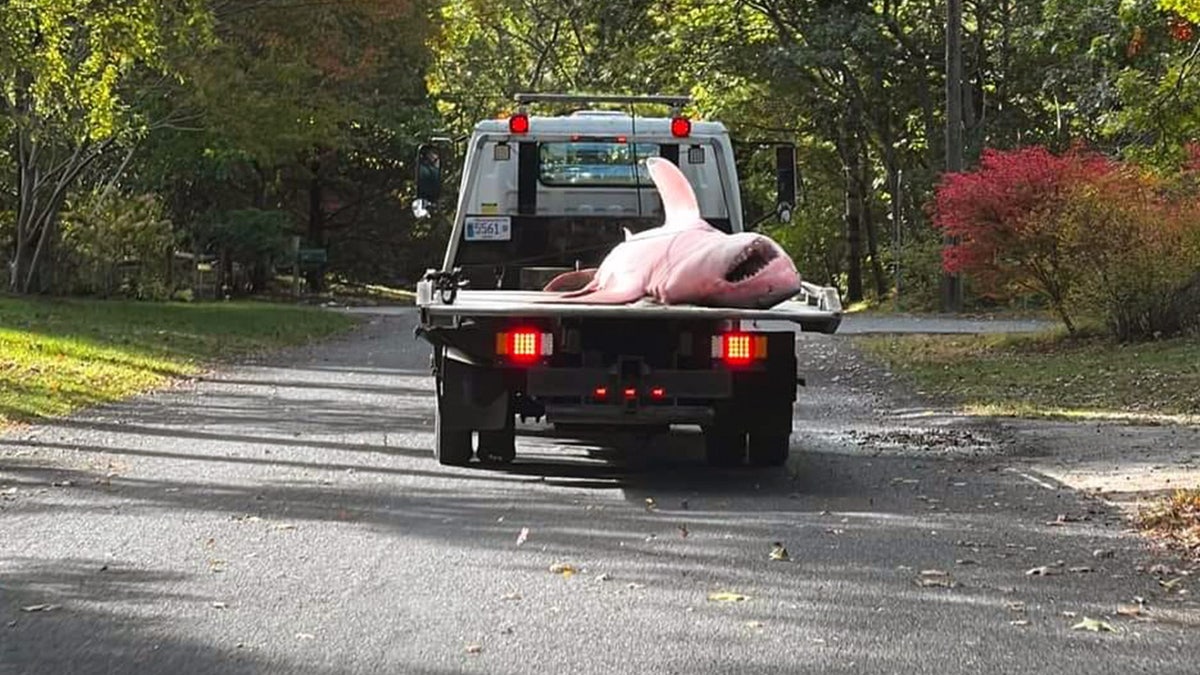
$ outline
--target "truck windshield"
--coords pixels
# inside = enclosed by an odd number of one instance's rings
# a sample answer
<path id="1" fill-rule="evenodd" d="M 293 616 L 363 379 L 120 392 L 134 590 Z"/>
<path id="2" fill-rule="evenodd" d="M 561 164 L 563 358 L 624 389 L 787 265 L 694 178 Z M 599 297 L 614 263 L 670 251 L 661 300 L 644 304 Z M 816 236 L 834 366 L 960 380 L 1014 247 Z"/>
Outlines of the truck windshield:
<path id="1" fill-rule="evenodd" d="M 644 162 L 646 158 L 660 155 L 660 147 L 656 144 L 644 143 L 632 144 L 619 140 L 601 141 L 546 142 L 540 144 L 540 162 L 539 177 L 542 183 L 549 186 L 624 186 L 649 185 L 650 181 Z M 636 152 L 636 173 L 634 162 Z"/>

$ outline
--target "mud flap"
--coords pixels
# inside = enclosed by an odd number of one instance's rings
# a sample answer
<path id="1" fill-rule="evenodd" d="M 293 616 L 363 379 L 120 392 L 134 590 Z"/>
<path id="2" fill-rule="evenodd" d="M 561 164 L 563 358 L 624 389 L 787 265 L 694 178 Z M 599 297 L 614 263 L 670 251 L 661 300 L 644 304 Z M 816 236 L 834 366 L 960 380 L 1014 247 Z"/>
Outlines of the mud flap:
<path id="1" fill-rule="evenodd" d="M 509 410 L 509 393 L 505 385 L 502 373 L 495 369 L 473 366 L 443 355 L 438 373 L 438 404 L 444 427 L 448 429 L 495 430 L 507 428 Z"/>

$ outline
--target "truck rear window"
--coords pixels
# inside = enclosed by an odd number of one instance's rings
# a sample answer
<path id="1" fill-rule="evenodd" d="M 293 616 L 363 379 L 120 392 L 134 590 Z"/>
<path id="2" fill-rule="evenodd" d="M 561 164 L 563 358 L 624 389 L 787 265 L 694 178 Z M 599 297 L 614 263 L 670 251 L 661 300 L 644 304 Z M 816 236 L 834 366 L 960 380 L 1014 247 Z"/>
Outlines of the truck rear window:
<path id="1" fill-rule="evenodd" d="M 647 157 L 660 156 L 660 145 L 649 143 L 631 143 L 615 141 L 592 141 L 548 142 L 540 144 L 540 162 L 539 175 L 542 183 L 549 186 L 630 186 L 651 184 L 644 162 Z M 636 150 L 637 165 L 635 170 L 633 155 Z"/>

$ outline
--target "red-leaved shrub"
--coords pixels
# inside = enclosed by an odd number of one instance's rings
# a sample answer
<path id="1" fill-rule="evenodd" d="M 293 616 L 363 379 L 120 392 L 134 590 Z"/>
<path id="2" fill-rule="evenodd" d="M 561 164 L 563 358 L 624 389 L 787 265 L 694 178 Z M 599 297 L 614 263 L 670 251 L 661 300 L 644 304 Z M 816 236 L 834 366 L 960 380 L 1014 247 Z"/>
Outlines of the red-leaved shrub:
<path id="1" fill-rule="evenodd" d="M 1075 330 L 1075 318 L 1082 313 L 1103 320 L 1115 336 L 1123 340 L 1176 333 L 1200 324 L 1200 180 L 1200 154 L 1189 147 L 1190 162 L 1177 176 L 1165 178 L 1078 148 L 1058 156 L 1039 146 L 1003 152 L 986 150 L 978 171 L 944 176 L 934 198 L 934 223 L 958 242 L 943 250 L 946 271 L 967 273 L 988 292 L 999 295 L 1031 291 L 1045 296 L 1071 332 Z"/>

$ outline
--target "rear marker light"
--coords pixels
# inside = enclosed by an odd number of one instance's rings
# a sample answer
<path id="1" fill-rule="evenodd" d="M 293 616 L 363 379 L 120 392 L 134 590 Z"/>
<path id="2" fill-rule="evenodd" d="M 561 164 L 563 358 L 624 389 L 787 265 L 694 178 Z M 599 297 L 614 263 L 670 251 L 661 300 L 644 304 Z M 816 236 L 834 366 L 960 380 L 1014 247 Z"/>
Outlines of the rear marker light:
<path id="1" fill-rule="evenodd" d="M 634 399 L 637 397 L 637 393 L 636 389 L 632 388 L 627 388 L 623 391 L 625 399 Z"/>
<path id="2" fill-rule="evenodd" d="M 605 387 L 596 387 L 593 393 L 595 398 L 599 400 L 606 399 L 608 394 L 608 389 Z"/>
<path id="3" fill-rule="evenodd" d="M 747 333 L 728 333 L 712 337 L 712 357 L 733 365 L 745 365 L 755 360 L 761 360 L 767 358 L 767 336 Z"/>
<path id="4" fill-rule="evenodd" d="M 519 113 L 509 117 L 509 129 L 512 134 L 524 134 L 529 132 L 530 128 L 530 121 L 528 115 L 523 113 Z"/>
<path id="5" fill-rule="evenodd" d="M 672 136 L 679 138 L 689 137 L 691 130 L 691 121 L 685 117 L 674 117 L 670 123 L 670 128 Z"/>
<path id="6" fill-rule="evenodd" d="M 496 333 L 496 351 L 498 355 L 508 356 L 511 361 L 523 363 L 531 363 L 544 356 L 553 355 L 553 335 L 530 329 L 521 329 L 512 331 Z"/>
<path id="7" fill-rule="evenodd" d="M 664 389 L 660 387 L 655 388 L 651 389 L 650 394 L 653 399 L 657 400 L 661 400 L 665 398 L 666 394 Z"/>

